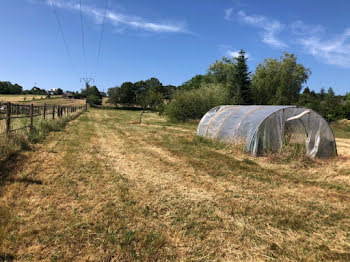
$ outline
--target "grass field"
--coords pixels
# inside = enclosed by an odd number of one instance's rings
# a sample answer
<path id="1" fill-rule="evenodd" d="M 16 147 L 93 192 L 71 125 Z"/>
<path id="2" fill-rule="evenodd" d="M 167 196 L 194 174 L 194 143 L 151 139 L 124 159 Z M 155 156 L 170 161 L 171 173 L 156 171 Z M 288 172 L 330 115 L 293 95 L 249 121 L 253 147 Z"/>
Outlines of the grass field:
<path id="1" fill-rule="evenodd" d="M 0 102 L 4 103 L 7 102 L 20 103 L 28 101 L 32 101 L 44 99 L 47 97 L 44 95 L 1 95 L 0 93 Z M 60 97 L 62 96 L 58 96 L 56 97 Z"/>
<path id="2" fill-rule="evenodd" d="M 243 154 L 239 149 L 195 137 L 197 123 L 173 124 L 153 113 L 145 113 L 142 126 L 134 123 L 138 121 L 139 111 L 104 109 L 90 109 L 67 127 L 64 131 L 53 133 L 46 138 L 43 144 L 36 145 L 34 150 L 21 153 L 11 161 L 1 164 L 0 201 L 0 253 L 3 259 L 18 261 L 175 261 L 275 261 L 350 261 L 350 139 L 340 138 L 338 144 L 339 157 L 325 161 L 295 160 L 288 161 L 282 158 L 266 157 L 256 158 Z"/>
<path id="3" fill-rule="evenodd" d="M 45 103 L 48 105 L 53 105 L 70 106 L 70 105 L 73 106 L 73 105 L 78 106 L 85 105 L 86 101 L 85 99 L 70 99 L 62 97 L 53 97 L 49 99 L 45 99 L 47 98 L 41 100 L 29 101 L 28 101 L 24 103 L 29 104 L 33 103 L 35 105 L 42 105 Z"/>
<path id="4" fill-rule="evenodd" d="M 43 95 L 0 95 L 0 102 L 3 103 L 9 102 L 23 104 L 30 104 L 32 103 L 36 105 L 40 104 L 41 105 L 45 103 L 49 105 L 53 105 L 51 104 L 58 105 L 85 105 L 85 99 L 69 99 L 65 98 L 60 95 L 51 96 L 50 100 Z"/>

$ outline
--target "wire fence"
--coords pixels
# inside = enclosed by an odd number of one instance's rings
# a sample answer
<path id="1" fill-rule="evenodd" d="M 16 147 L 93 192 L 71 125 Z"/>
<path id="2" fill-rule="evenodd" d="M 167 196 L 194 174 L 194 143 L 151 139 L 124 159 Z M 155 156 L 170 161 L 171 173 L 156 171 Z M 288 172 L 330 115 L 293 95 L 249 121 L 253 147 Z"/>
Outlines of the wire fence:
<path id="1" fill-rule="evenodd" d="M 67 115 L 73 114 L 79 111 L 83 110 L 87 110 L 87 104 L 83 105 L 73 106 L 49 105 L 45 104 L 41 105 L 27 104 L 18 104 L 8 102 L 0 105 L 0 134 L 9 134 L 12 132 L 29 128 L 30 131 L 33 131 L 34 127 L 34 122 L 38 117 L 42 117 L 44 119 L 50 119 L 55 120 Z"/>

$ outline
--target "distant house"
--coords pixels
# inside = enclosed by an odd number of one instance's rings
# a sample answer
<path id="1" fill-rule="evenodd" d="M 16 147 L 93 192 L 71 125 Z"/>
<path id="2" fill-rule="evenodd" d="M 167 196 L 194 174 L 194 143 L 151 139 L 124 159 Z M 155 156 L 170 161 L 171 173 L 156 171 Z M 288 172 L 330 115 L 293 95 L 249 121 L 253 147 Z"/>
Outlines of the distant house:
<path id="1" fill-rule="evenodd" d="M 51 95 L 57 95 L 58 93 L 58 88 L 52 88 L 47 92 Z"/>
<path id="2" fill-rule="evenodd" d="M 74 98 L 74 93 L 70 91 L 67 91 L 63 93 L 63 96 L 69 98 Z"/>

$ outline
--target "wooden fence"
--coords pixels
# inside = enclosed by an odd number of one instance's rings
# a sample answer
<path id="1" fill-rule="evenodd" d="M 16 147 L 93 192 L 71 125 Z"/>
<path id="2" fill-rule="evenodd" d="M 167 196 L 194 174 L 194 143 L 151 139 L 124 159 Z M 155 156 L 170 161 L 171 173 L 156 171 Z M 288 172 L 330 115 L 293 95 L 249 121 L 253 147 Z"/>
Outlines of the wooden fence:
<path id="1" fill-rule="evenodd" d="M 56 118 L 61 118 L 62 116 L 71 114 L 76 112 L 79 110 L 87 109 L 87 105 L 73 106 L 49 105 L 45 104 L 41 105 L 37 105 L 29 104 L 31 105 L 16 104 L 9 102 L 2 104 L 0 102 L 0 123 L 5 120 L 5 130 L 6 134 L 15 131 L 28 128 L 32 131 L 33 129 L 34 118 L 40 116 L 44 118 L 42 119 L 50 118 L 54 120 Z M 22 118 L 30 118 L 29 125 L 14 129 L 11 129 L 11 119 L 20 119 Z"/>

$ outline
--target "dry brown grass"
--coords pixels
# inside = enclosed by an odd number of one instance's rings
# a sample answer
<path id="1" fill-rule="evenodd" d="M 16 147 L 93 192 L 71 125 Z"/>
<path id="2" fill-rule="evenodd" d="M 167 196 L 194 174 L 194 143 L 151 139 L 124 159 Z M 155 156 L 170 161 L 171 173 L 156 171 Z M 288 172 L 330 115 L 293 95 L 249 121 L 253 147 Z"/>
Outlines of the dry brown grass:
<path id="1" fill-rule="evenodd" d="M 84 106 L 86 102 L 86 100 L 84 99 L 72 99 L 60 97 L 52 97 L 54 98 L 47 99 L 47 98 L 39 100 L 32 101 L 28 101 L 25 103 L 32 103 L 36 105 L 42 105 L 45 103 L 48 105 L 52 105 L 71 106 Z"/>
<path id="2" fill-rule="evenodd" d="M 323 161 L 317 160 L 306 164 L 281 162 L 277 164 L 267 157 L 255 158 L 242 154 L 238 149 L 195 137 L 196 123 L 170 124 L 164 119 L 150 113 L 144 115 L 144 124 L 139 125 L 129 124 L 138 120 L 139 112 L 128 111 L 93 109 L 76 120 L 63 132 L 53 134 L 32 152 L 25 152 L 15 161 L 4 163 L 0 171 L 3 176 L 1 188 L 0 203 L 11 215 L 2 229 L 5 234 L 2 244 L 2 252 L 18 261 L 60 260 L 67 261 L 167 261 L 231 261 L 254 260 L 303 261 L 350 260 L 350 191 L 349 140 L 343 139 L 338 142 L 339 158 Z"/>
<path id="3" fill-rule="evenodd" d="M 31 101 L 41 100 L 46 98 L 46 96 L 44 95 L 8 95 L 0 94 L 0 102 L 3 103 L 8 102 L 19 103 Z M 60 98 L 63 96 L 52 96 L 52 98 Z"/>
<path id="4" fill-rule="evenodd" d="M 77 105 L 75 106 L 81 105 L 85 105 L 85 99 L 71 99 L 65 98 L 60 95 L 55 95 L 50 98 L 48 98 L 44 95 L 0 95 L 0 102 L 3 103 L 9 102 L 23 104 L 30 104 L 32 103 L 36 105 L 41 105 L 45 103 L 49 105 Z"/>

